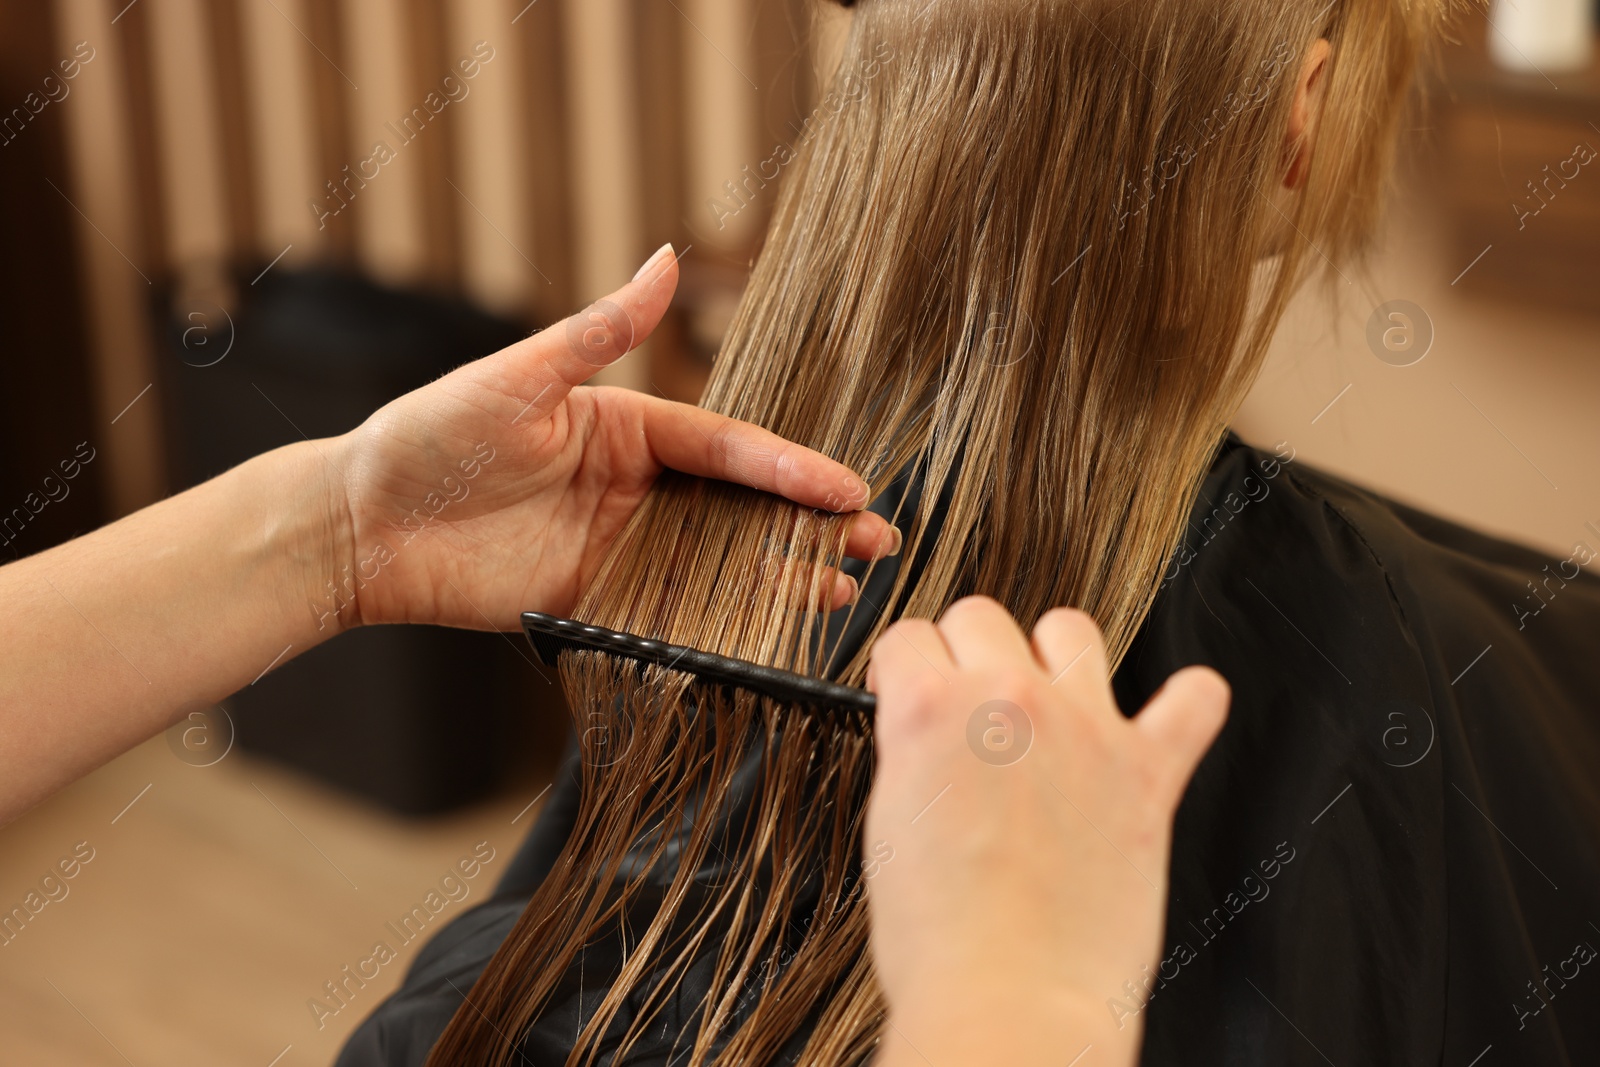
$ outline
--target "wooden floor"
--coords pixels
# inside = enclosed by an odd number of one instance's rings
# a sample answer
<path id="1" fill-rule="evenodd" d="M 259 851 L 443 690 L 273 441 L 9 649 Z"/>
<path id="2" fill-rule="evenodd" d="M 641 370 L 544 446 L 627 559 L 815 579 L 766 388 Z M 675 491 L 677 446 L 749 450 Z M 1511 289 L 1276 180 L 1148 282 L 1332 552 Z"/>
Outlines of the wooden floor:
<path id="1" fill-rule="evenodd" d="M 56 896 L 0 948 L 0 1063 L 114 1067 L 201 1064 L 296 1067 L 331 1063 L 344 1038 L 398 982 L 423 939 L 401 948 L 384 927 L 422 901 L 451 867 L 485 841 L 494 852 L 459 902 L 447 902 L 428 929 L 433 929 L 488 894 L 538 810 L 526 810 L 544 784 L 530 778 L 513 792 L 458 815 L 422 823 L 389 816 L 235 750 L 211 768 L 191 767 L 160 736 L 69 788 L 0 833 L 0 909 L 19 907 L 64 856 L 94 852 L 71 879 L 47 887 Z M 382 939 L 401 953 L 336 1014 L 319 1019 L 307 1004 L 345 966 L 363 960 Z"/>

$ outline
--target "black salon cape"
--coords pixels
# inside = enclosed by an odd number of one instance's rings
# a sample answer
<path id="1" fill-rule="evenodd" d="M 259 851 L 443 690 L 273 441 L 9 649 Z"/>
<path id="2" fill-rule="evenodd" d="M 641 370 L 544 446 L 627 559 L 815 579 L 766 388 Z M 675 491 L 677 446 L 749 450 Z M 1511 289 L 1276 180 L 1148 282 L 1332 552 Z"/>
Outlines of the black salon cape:
<path id="1" fill-rule="evenodd" d="M 1136 710 L 1174 669 L 1201 662 L 1216 667 L 1233 685 L 1231 718 L 1193 779 L 1177 817 L 1163 961 L 1107 998 L 1109 1017 L 1146 1022 L 1145 1065 L 1257 1067 L 1398 1064 L 1486 1067 L 1600 1064 L 1600 599 L 1600 579 L 1576 571 L 1600 546 L 1589 530 L 1571 555 L 1551 555 L 1489 539 L 1229 438 L 1219 450 L 1181 550 L 1153 610 L 1115 680 L 1122 706 Z M 338 1062 L 343 1067 L 420 1064 L 558 853 L 577 807 L 570 765 L 494 898 L 449 924 L 421 951 L 402 987 L 356 1031 Z M 560 1064 L 581 1006 L 567 1001 L 548 1010 L 525 1045 L 528 1064 Z M 664 1063 L 670 1040 L 637 1048 L 628 1063 Z M 679 1000 L 690 1019 L 696 989 Z"/>

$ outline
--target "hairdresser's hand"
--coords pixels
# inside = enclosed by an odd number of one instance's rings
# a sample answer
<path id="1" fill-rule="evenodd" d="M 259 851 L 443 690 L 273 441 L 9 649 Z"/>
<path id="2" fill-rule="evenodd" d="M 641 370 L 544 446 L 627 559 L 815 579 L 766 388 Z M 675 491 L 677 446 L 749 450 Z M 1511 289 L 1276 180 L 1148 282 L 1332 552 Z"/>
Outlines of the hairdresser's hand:
<path id="1" fill-rule="evenodd" d="M 1126 1000 L 1124 980 L 1140 985 L 1157 962 L 1163 925 L 1172 819 L 1182 790 L 1227 716 L 1228 687 L 1213 671 L 1195 667 L 1177 673 L 1135 719 L 1124 719 L 1114 702 L 1101 634 L 1087 614 L 1061 609 L 1042 617 L 1030 642 L 1000 604 L 974 597 L 953 605 L 940 622 L 901 621 L 873 649 L 870 683 L 879 696 L 875 734 L 878 764 L 867 820 L 865 863 L 876 969 L 890 1008 L 878 1064 L 923 1063 L 918 1048 L 944 1067 L 978 1064 L 1066 1064 L 1092 1043 L 1084 1064 L 1134 1064 L 1139 1050 L 1139 1018 L 1118 1020 L 1106 1006 L 1110 997 Z"/>
<path id="2" fill-rule="evenodd" d="M 514 630 L 523 609 L 567 614 L 606 550 L 664 468 L 737 482 L 814 507 L 846 512 L 865 507 L 869 490 L 846 467 L 756 427 L 699 409 L 624 389 L 584 387 L 583 382 L 642 342 L 662 319 L 679 279 L 675 254 L 664 246 L 631 283 L 580 313 L 496 354 L 474 362 L 386 406 L 333 446 L 344 485 L 334 508 L 345 521 L 334 563 L 336 590 L 322 610 L 336 613 L 341 624 L 413 622 Z M 848 550 L 863 558 L 889 549 L 890 529 L 882 517 L 864 513 L 854 524 Z M 839 604 L 849 597 L 852 585 L 840 575 L 834 594 Z"/>

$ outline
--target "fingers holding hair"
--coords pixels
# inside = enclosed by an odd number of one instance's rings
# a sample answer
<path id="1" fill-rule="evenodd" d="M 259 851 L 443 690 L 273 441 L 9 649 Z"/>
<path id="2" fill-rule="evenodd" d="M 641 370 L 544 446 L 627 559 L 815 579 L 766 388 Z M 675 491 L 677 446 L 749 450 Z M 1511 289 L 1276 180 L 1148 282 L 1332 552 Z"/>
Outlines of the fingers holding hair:
<path id="1" fill-rule="evenodd" d="M 761 427 L 694 406 L 629 392 L 616 399 L 638 406 L 639 426 L 648 450 L 662 466 L 691 475 L 726 481 L 780 496 L 804 506 L 836 513 L 859 511 L 869 502 L 870 490 L 848 467 L 812 450 L 786 440 Z M 862 511 L 854 517 L 845 543 L 846 555 L 867 560 L 880 559 L 900 550 L 901 536 L 884 517 L 873 512 Z"/>
<path id="2" fill-rule="evenodd" d="M 759 427 L 693 406 L 619 389 L 608 399 L 614 408 L 628 412 L 627 425 L 638 430 L 647 453 L 663 466 L 692 475 L 730 481 L 784 497 L 805 506 L 841 513 L 862 510 L 870 500 L 870 488 L 846 466 Z M 554 411 L 572 391 L 643 342 L 661 322 L 680 279 L 676 253 L 670 244 L 663 246 L 626 285 L 586 309 L 494 355 L 463 368 L 462 373 L 516 404 L 512 422 L 531 426 Z M 864 513 L 853 526 L 846 550 L 855 557 L 873 559 L 896 552 L 900 540 L 883 517 Z"/>
<path id="3" fill-rule="evenodd" d="M 692 405 L 631 393 L 639 405 L 639 425 L 650 451 L 662 466 L 691 475 L 731 482 L 778 495 L 803 505 L 836 513 L 860 510 L 869 502 L 869 488 L 848 467 L 758 426 Z"/>

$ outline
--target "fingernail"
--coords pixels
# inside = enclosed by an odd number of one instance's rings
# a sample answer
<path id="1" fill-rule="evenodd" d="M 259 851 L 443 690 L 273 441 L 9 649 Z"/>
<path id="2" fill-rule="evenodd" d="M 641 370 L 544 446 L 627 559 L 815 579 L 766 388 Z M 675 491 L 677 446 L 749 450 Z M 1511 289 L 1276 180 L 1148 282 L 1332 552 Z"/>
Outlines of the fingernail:
<path id="1" fill-rule="evenodd" d="M 664 256 L 675 254 L 672 244 L 669 242 L 660 247 L 639 269 L 631 281 L 637 281 L 642 278 L 661 262 Z"/>
<path id="2" fill-rule="evenodd" d="M 891 526 L 889 531 L 890 535 L 889 540 L 889 546 L 887 550 L 884 554 L 884 558 L 897 556 L 900 552 L 903 546 L 903 535 L 901 531 L 898 527 Z"/>
<path id="3" fill-rule="evenodd" d="M 858 508 L 865 506 L 870 500 L 870 492 L 866 484 L 854 476 L 847 476 L 844 480 L 843 485 L 847 495 L 846 500 Z"/>

